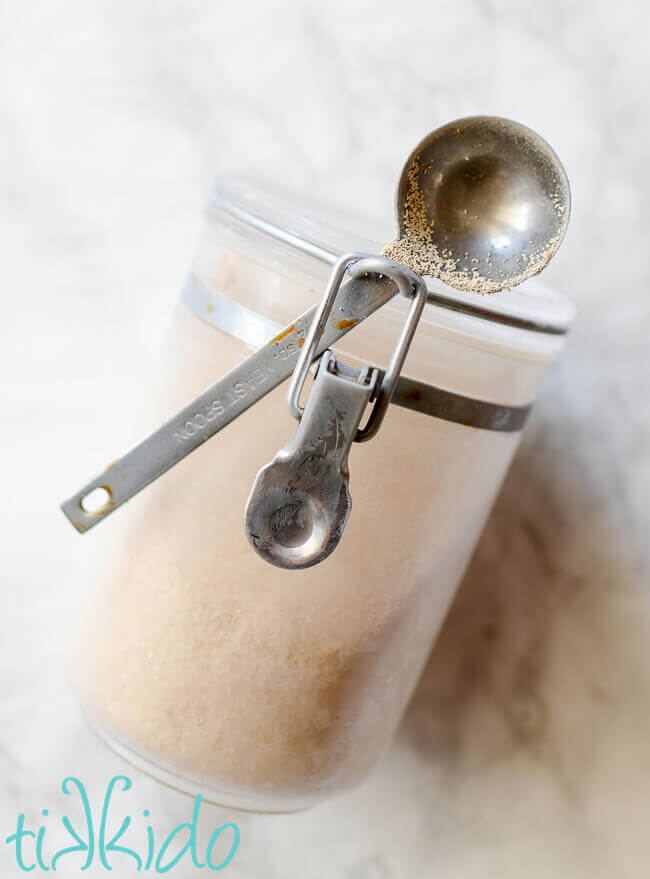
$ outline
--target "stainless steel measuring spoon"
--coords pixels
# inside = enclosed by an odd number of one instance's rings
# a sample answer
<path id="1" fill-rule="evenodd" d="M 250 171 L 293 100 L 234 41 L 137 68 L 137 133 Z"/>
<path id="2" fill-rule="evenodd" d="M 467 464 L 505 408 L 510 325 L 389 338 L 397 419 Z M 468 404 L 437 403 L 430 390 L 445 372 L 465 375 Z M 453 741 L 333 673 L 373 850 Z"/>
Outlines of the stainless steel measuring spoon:
<path id="1" fill-rule="evenodd" d="M 566 176 L 558 157 L 538 135 L 517 123 L 492 117 L 468 117 L 434 131 L 418 146 L 403 168 L 398 189 L 397 208 L 400 239 L 408 241 L 413 232 L 407 200 L 414 180 L 419 186 L 429 232 L 423 240 L 430 245 L 429 262 L 413 264 L 407 256 L 399 260 L 417 272 L 437 275 L 450 284 L 467 290 L 466 277 L 473 277 L 479 265 L 490 291 L 513 285 L 541 270 L 539 255 L 547 262 L 560 245 L 568 219 L 570 199 Z M 216 433 L 291 375 L 317 308 L 312 307 L 268 343 L 260 347 L 109 468 L 94 478 L 62 504 L 63 511 L 77 530 L 84 533 Z M 336 310 L 314 352 L 316 359 L 347 332 L 387 302 L 396 292 L 394 284 L 378 275 L 369 273 L 366 277 L 345 279 L 337 297 Z M 439 291 L 428 293 L 428 301 L 494 320 L 494 314 L 476 302 L 461 302 Z M 439 257 L 450 251 L 461 270 L 448 277 L 439 265 Z M 416 242 L 422 256 L 422 236 Z M 93 502 L 97 492 L 101 502 Z"/>

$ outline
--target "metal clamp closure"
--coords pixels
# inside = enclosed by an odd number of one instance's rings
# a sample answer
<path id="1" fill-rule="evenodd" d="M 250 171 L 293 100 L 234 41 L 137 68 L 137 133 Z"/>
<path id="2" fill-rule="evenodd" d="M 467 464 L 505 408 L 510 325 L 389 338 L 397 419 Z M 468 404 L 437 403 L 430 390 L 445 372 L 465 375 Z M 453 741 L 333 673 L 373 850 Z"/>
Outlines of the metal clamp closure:
<path id="1" fill-rule="evenodd" d="M 338 544 L 351 509 L 349 483 L 348 454 L 361 419 L 378 380 L 378 370 L 367 368 L 360 372 L 338 361 L 328 349 L 322 356 L 302 417 L 293 437 L 257 475 L 246 506 L 245 525 L 247 537 L 260 556 L 272 564 L 289 569 L 305 568 L 324 560 Z"/>
<path id="2" fill-rule="evenodd" d="M 377 433 L 397 385 L 402 367 L 427 298 L 427 290 L 423 280 L 410 269 L 381 257 L 363 257 L 350 253 L 338 261 L 312 320 L 294 370 L 287 396 L 287 407 L 300 423 L 293 437 L 257 475 L 247 502 L 245 524 L 248 539 L 261 557 L 277 566 L 293 569 L 308 567 L 324 560 L 339 543 L 351 509 L 349 486 L 348 455 L 352 442 L 368 440 Z M 324 352 L 304 410 L 298 401 L 311 364 L 318 354 L 318 347 L 346 271 L 354 281 L 365 275 L 378 275 L 393 282 L 401 294 L 413 300 L 406 321 L 378 389 L 379 370 L 368 365 L 360 372 L 336 359 L 330 350 Z M 372 399 L 374 403 L 365 427 L 358 428 L 367 405 Z"/>
<path id="3" fill-rule="evenodd" d="M 339 259 L 335 265 L 308 332 L 293 373 L 286 398 L 287 406 L 293 417 L 300 420 L 303 413 L 299 400 L 312 361 L 316 358 L 318 346 L 346 271 L 355 280 L 372 273 L 387 278 L 395 284 L 399 293 L 413 300 L 407 318 L 388 366 L 374 398 L 374 404 L 365 426 L 357 430 L 354 440 L 358 442 L 366 441 L 375 436 L 384 418 L 398 381 L 405 359 L 427 299 L 428 292 L 424 280 L 416 273 L 402 265 L 382 257 L 364 257 L 357 254 L 346 254 Z"/>

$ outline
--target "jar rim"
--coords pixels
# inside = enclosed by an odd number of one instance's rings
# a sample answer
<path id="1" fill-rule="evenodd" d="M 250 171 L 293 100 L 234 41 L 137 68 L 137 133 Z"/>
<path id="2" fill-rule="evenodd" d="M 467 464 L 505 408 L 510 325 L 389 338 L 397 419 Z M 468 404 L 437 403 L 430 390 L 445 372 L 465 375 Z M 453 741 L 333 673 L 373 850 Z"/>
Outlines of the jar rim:
<path id="1" fill-rule="evenodd" d="M 377 236 L 359 234 L 359 228 L 367 229 L 372 225 L 368 219 L 328 205 L 318 204 L 289 189 L 240 175 L 225 175 L 214 180 L 207 206 L 208 216 L 256 249 L 257 259 L 262 265 L 281 270 L 290 279 L 301 281 L 308 278 L 320 284 L 326 279 L 335 260 L 350 250 L 378 254 L 381 247 Z M 477 320 L 483 323 L 501 324 L 528 333 L 562 335 L 568 331 L 575 316 L 575 305 L 566 297 L 534 277 L 514 288 L 487 296 L 455 289 L 432 277 L 425 277 L 431 298 L 426 308 L 429 318 L 435 321 L 435 312 L 442 317 L 452 311 L 456 319 L 467 319 L 467 330 L 474 336 Z"/>

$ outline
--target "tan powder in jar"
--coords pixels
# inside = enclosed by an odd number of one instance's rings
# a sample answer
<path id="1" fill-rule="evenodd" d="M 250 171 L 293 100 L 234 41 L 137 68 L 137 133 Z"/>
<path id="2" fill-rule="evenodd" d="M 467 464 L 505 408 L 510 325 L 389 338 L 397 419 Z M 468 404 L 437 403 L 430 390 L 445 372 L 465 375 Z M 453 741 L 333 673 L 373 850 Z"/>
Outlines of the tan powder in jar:
<path id="1" fill-rule="evenodd" d="M 474 430 L 397 407 L 387 415 L 380 440 L 353 451 L 351 458 L 353 512 L 338 550 L 320 566 L 291 573 L 266 565 L 248 546 L 241 521 L 245 500 L 256 471 L 285 442 L 293 427 L 279 387 L 242 419 L 179 464 L 130 503 L 114 521 L 116 542 L 106 563 L 104 588 L 82 620 L 82 635 L 70 668 L 89 718 L 122 746 L 162 768 L 212 790 L 239 791 L 268 796 L 271 809 L 348 786 L 364 775 L 390 741 L 516 443 L 516 435 Z M 165 410 L 172 411 L 245 355 L 244 345 L 202 323 L 180 306 L 158 378 L 164 390 Z M 412 355 L 421 345 L 431 363 L 449 358 L 431 355 L 428 341 L 421 337 Z M 249 281 L 253 289 L 269 286 L 266 275 Z M 282 288 L 289 297 L 289 282 L 282 280 Z"/>

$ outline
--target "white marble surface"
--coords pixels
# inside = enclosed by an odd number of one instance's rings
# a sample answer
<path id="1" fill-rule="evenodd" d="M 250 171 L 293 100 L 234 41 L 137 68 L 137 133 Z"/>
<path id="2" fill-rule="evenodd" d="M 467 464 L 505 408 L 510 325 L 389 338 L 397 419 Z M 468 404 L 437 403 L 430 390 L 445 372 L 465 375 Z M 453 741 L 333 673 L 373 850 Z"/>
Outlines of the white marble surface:
<path id="1" fill-rule="evenodd" d="M 561 3 L 460 0 L 455 4 L 423 2 L 219 3 L 140 0 L 21 0 L 0 10 L 0 250 L 2 254 L 2 571 L 0 629 L 0 838 L 12 832 L 18 812 L 66 811 L 58 786 L 66 774 L 83 778 L 96 802 L 111 775 L 124 767 L 88 733 L 64 680 L 59 653 L 72 576 L 79 563 L 79 541 L 56 508 L 59 500 L 130 440 L 129 417 L 146 391 L 146 368 L 192 254 L 206 190 L 214 172 L 229 168 L 264 174 L 376 211 L 391 210 L 393 181 L 405 155 L 422 134 L 443 121 L 475 111 L 508 115 L 530 125 L 550 140 L 565 162 L 573 186 L 574 208 L 569 236 L 546 277 L 572 294 L 581 313 L 565 357 L 549 378 L 533 422 L 393 749 L 363 788 L 302 815 L 265 818 L 206 807 L 202 829 L 236 817 L 242 831 L 241 851 L 223 874 L 244 879 L 390 879 L 526 877 L 530 879 L 643 879 L 650 854 L 650 419 L 648 355 L 650 264 L 647 236 L 650 51 L 647 8 L 633 0 Z M 149 809 L 161 830 L 188 818 L 188 800 L 135 773 L 134 804 Z M 1 843 L 2 875 L 21 875 Z M 92 552 L 83 551 L 89 581 L 93 575 Z M 70 860 L 58 875 L 78 875 Z M 131 866 L 119 866 L 113 874 L 132 876 Z M 171 875 L 195 875 L 187 865 Z"/>

